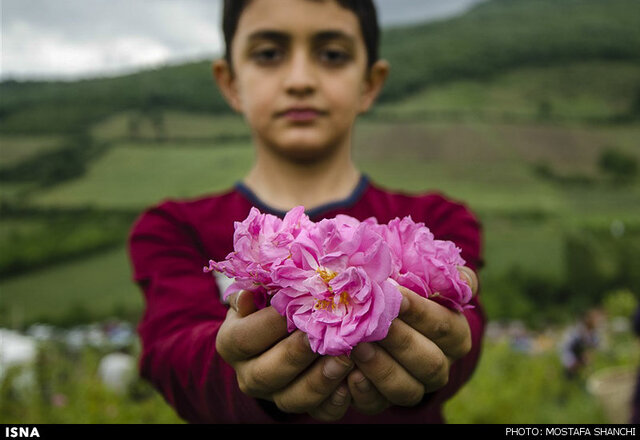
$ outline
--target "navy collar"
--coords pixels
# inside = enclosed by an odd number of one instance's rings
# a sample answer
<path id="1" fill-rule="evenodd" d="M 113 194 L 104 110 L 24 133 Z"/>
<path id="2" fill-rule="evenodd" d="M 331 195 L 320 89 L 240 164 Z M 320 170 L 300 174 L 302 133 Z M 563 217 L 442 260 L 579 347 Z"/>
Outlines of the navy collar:
<path id="1" fill-rule="evenodd" d="M 306 211 L 305 212 L 310 218 L 319 216 L 322 213 L 337 209 L 350 207 L 358 201 L 364 193 L 369 183 L 369 178 L 363 173 L 356 187 L 349 196 L 341 200 L 327 203 Z M 287 212 L 273 208 L 268 205 L 258 198 L 258 196 L 241 181 L 235 182 L 235 189 L 242 194 L 257 208 L 264 213 L 269 213 L 277 216 L 283 218 Z"/>

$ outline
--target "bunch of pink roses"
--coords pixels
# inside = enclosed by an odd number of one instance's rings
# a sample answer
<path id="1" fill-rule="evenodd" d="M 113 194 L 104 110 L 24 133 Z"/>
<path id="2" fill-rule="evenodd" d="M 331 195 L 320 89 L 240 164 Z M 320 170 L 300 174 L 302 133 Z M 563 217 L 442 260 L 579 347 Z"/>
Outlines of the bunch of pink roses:
<path id="1" fill-rule="evenodd" d="M 288 331 L 299 329 L 307 334 L 312 349 L 319 354 L 334 355 L 348 354 L 358 343 L 382 340 L 386 336 L 392 321 L 398 316 L 402 299 L 398 286 L 404 286 L 427 298 L 431 298 L 457 310 L 466 308 L 472 296 L 471 288 L 461 278 L 457 267 L 466 264 L 453 242 L 437 240 L 423 223 L 416 223 L 409 217 L 394 219 L 386 225 L 380 225 L 374 217 L 363 221 L 343 215 L 313 223 L 300 206 L 289 211 L 283 219 L 252 209 L 246 220 L 235 223 L 234 250 L 221 262 L 210 261 L 204 272 L 218 271 L 235 280 L 224 292 L 224 297 L 243 290 L 254 292 L 260 306 L 270 305 L 287 318 Z"/>

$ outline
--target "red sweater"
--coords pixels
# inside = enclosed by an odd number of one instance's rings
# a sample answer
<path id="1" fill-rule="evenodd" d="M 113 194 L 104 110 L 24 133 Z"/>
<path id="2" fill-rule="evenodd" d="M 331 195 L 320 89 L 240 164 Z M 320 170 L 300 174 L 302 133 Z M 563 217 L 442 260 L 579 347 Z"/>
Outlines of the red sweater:
<path id="1" fill-rule="evenodd" d="M 315 422 L 309 416 L 284 414 L 271 403 L 247 396 L 240 391 L 233 369 L 216 352 L 215 339 L 228 308 L 220 299 L 220 288 L 211 274 L 203 274 L 202 268 L 212 259 L 222 261 L 233 248 L 234 221 L 244 221 L 253 205 L 263 212 L 284 216 L 284 212 L 275 211 L 262 203 L 249 189 L 240 183 L 227 192 L 187 201 L 167 201 L 144 212 L 133 227 L 129 239 L 129 249 L 135 281 L 144 293 L 146 307 L 138 329 L 143 347 L 139 364 L 140 374 L 154 385 L 184 420 L 194 423 L 226 423 Z M 480 224 L 464 205 L 450 201 L 438 194 L 412 195 L 385 191 L 363 176 L 358 187 L 347 199 L 316 208 L 307 212 L 313 222 L 343 214 L 362 220 L 374 216 L 381 223 L 409 215 L 417 222 L 425 222 L 437 239 L 450 240 L 456 243 L 469 267 L 477 271 L 482 265 Z M 378 415 L 369 417 L 350 409 L 341 421 L 348 423 L 417 423 L 442 422 L 441 404 L 455 393 L 470 377 L 478 361 L 485 322 L 483 311 L 476 297 L 473 302 L 476 307 L 465 312 L 471 329 L 473 344 L 472 352 L 452 366 L 449 383 L 436 393 L 426 396 L 422 404 L 409 408 L 393 407 Z"/>

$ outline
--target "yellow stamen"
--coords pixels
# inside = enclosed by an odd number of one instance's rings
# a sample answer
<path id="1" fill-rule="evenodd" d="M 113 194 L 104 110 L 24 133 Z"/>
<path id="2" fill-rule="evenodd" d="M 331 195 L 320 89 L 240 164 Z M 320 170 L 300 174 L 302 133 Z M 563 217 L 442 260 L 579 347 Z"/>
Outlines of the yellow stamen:
<path id="1" fill-rule="evenodd" d="M 318 267 L 316 271 L 327 286 L 327 289 L 331 296 L 327 299 L 317 300 L 314 306 L 315 310 L 325 310 L 329 309 L 333 311 L 340 305 L 344 305 L 346 310 L 348 311 L 348 305 L 350 305 L 350 295 L 345 291 L 339 294 L 336 303 L 336 295 L 329 283 L 333 279 L 339 274 L 329 269 Z"/>
<path id="2" fill-rule="evenodd" d="M 339 274 L 328 269 L 321 268 L 317 268 L 316 271 L 320 276 L 323 280 L 327 284 L 334 278 Z"/>
<path id="3" fill-rule="evenodd" d="M 345 310 L 348 311 L 348 306 L 350 303 L 350 297 L 348 293 L 349 292 L 343 291 L 340 295 L 339 299 L 338 304 L 341 304 L 345 306 Z"/>
<path id="4" fill-rule="evenodd" d="M 332 294 L 331 298 L 327 299 L 317 300 L 314 306 L 315 310 L 325 310 L 329 309 L 333 311 L 340 305 L 344 305 L 346 311 L 348 312 L 348 307 L 350 304 L 350 297 L 347 291 L 343 291 L 338 297 L 337 304 L 336 301 L 336 295 Z"/>
<path id="5" fill-rule="evenodd" d="M 314 308 L 317 310 L 324 310 L 329 308 L 334 309 L 335 305 L 332 301 L 328 300 L 318 300 L 315 305 Z"/>

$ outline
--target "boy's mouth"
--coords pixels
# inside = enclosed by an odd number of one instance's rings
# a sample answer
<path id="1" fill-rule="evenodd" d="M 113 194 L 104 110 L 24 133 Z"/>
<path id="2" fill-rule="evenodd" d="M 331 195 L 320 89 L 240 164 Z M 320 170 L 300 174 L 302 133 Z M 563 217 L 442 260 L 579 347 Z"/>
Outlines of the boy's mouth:
<path id="1" fill-rule="evenodd" d="M 314 120 L 321 116 L 326 115 L 326 112 L 314 108 L 308 107 L 293 107 L 276 114 L 278 117 L 282 117 L 288 120 L 295 122 L 309 122 Z"/>

